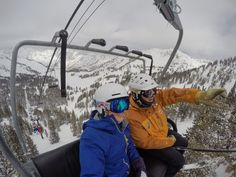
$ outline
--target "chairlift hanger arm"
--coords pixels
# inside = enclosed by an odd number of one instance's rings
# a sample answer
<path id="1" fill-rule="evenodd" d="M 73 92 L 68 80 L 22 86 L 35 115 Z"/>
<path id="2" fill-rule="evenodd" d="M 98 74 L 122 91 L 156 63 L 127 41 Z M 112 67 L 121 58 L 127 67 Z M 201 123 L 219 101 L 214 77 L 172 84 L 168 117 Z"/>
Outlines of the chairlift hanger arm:
<path id="1" fill-rule="evenodd" d="M 66 30 L 62 30 L 61 32 L 60 30 L 60 36 L 62 40 L 61 47 L 61 97 L 66 97 L 66 54 L 67 44 L 67 40 L 68 34 Z"/>
<path id="2" fill-rule="evenodd" d="M 172 61 L 175 56 L 178 49 L 182 40 L 183 34 L 183 28 L 180 20 L 178 14 L 181 11 L 177 12 L 176 9 L 177 8 L 181 8 L 177 5 L 176 0 L 154 0 L 154 5 L 156 5 L 164 17 L 175 29 L 179 31 L 179 34 L 177 42 L 166 64 L 162 72 L 160 78 L 159 76 L 158 83 L 159 83 L 162 81 L 163 77 L 168 69 Z"/>
<path id="3" fill-rule="evenodd" d="M 152 55 L 147 54 L 143 54 L 142 56 L 147 58 L 151 60 L 149 73 L 150 77 L 152 74 L 153 63 L 153 59 Z"/>
<path id="4" fill-rule="evenodd" d="M 154 0 L 154 5 L 156 5 L 157 6 L 161 13 L 168 22 L 177 30 L 181 30 L 183 29 L 182 26 L 181 22 L 178 15 L 179 12 L 176 11 L 176 7 L 181 8 L 177 5 L 176 0 Z"/>
<path id="5" fill-rule="evenodd" d="M 183 30 L 180 30 L 179 33 L 178 39 L 176 44 L 166 64 L 161 74 L 161 75 L 158 80 L 158 83 L 161 83 L 165 74 L 166 74 L 166 72 L 168 69 L 171 63 L 174 58 L 181 43 L 183 35 Z"/>

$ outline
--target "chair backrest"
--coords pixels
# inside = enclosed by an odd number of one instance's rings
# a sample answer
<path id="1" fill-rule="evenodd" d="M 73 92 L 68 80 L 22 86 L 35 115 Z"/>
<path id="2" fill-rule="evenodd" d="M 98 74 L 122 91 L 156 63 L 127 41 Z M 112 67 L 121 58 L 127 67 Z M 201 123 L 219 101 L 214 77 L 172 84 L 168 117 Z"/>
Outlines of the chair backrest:
<path id="1" fill-rule="evenodd" d="M 78 177 L 80 173 L 79 154 L 79 140 L 77 140 L 73 142 L 63 146 L 59 148 L 45 153 L 35 157 L 32 160 L 41 176 L 42 177 Z"/>
<path id="2" fill-rule="evenodd" d="M 40 175 L 40 177 L 78 177 L 80 174 L 79 153 L 79 146 L 80 142 L 81 141 L 77 140 L 73 142 L 63 146 L 59 148 L 45 153 L 35 157 L 32 160 L 38 171 Z M 144 157 L 148 175 L 148 177 L 164 177 L 165 173 L 168 167 L 157 159 L 149 156 L 148 157 Z M 132 177 L 132 175 L 128 176 Z"/>

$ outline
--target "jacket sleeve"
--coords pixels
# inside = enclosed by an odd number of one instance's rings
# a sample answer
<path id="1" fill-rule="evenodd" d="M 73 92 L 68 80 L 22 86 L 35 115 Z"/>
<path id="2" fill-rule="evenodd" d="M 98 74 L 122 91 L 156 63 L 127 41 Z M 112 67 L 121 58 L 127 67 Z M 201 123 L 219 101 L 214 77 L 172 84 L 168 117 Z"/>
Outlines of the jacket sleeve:
<path id="1" fill-rule="evenodd" d="M 197 102 L 196 97 L 197 93 L 201 90 L 189 88 L 169 88 L 171 89 L 167 89 L 157 90 L 158 94 L 157 95 L 157 100 L 163 103 L 161 104 L 164 106 L 165 106 L 173 104 L 180 102 L 196 103 Z"/>
<path id="2" fill-rule="evenodd" d="M 87 176 L 94 177 L 103 177 L 104 175 L 104 166 L 105 162 L 104 153 L 102 149 L 92 138 L 88 137 L 82 137 L 80 141 L 80 162 L 81 170 L 80 177 L 89 177 Z"/>
<path id="3" fill-rule="evenodd" d="M 161 149 L 173 146 L 175 142 L 172 138 L 168 137 L 164 137 L 160 136 L 159 137 L 155 136 L 153 136 L 150 134 L 148 132 L 141 123 L 136 121 L 137 120 L 131 120 L 129 121 L 131 128 L 132 126 L 131 131 L 132 137 L 136 146 L 139 148 L 146 149 Z"/>
<path id="4" fill-rule="evenodd" d="M 137 151 L 132 139 L 130 132 L 130 128 L 128 125 L 128 133 L 126 133 L 126 135 L 128 142 L 128 147 L 127 151 L 130 162 L 132 162 L 140 158 L 140 156 L 138 152 L 139 151 Z"/>

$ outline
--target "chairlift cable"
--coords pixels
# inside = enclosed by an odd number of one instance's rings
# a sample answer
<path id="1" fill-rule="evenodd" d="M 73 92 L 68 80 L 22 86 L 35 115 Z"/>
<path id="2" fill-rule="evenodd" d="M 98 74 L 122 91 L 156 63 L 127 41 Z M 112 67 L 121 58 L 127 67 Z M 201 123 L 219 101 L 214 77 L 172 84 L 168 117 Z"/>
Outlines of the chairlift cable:
<path id="1" fill-rule="evenodd" d="M 38 103 L 39 103 L 42 95 L 44 85 L 46 81 L 47 75 L 51 65 L 52 61 L 57 50 L 57 47 L 55 48 L 50 60 L 49 65 L 48 64 L 47 70 L 44 77 L 43 81 L 40 87 L 40 90 Z M 66 31 L 69 26 L 75 15 L 83 3 L 84 1 L 85 0 L 81 0 L 76 8 L 72 14 L 64 29 L 64 31 L 65 29 Z M 61 39 L 59 39 L 58 43 L 62 42 L 61 41 Z"/>
<path id="2" fill-rule="evenodd" d="M 94 10 L 82 25 L 78 30 L 69 43 L 70 45 L 71 43 L 79 32 L 80 32 L 83 27 L 88 21 L 92 16 L 98 9 L 106 0 L 103 0 Z"/>
<path id="3" fill-rule="evenodd" d="M 68 38 L 69 39 L 76 28 L 84 16 L 95 1 L 96 0 L 93 0 L 84 12 L 81 16 L 72 30 L 69 35 Z M 58 54 L 56 58 L 57 58 L 55 63 L 53 67 L 54 68 L 59 61 L 59 55 L 61 54 Z"/>
<path id="4" fill-rule="evenodd" d="M 81 0 L 80 2 L 74 11 L 68 22 L 65 27 L 64 30 L 68 30 L 67 29 L 69 26 L 74 17 L 78 10 L 81 6 L 83 4 L 84 0 Z"/>
<path id="5" fill-rule="evenodd" d="M 88 17 L 78 30 L 70 41 L 69 44 L 71 44 L 74 39 L 81 30 L 83 27 L 88 21 L 92 16 L 98 9 L 106 0 L 103 0 L 93 11 Z M 55 63 L 54 68 L 56 65 L 59 61 L 59 56 L 58 54 L 57 61 Z M 92 4 L 94 1 L 90 4 L 90 6 L 85 10 L 89 10 L 88 9 Z M 78 24 L 79 22 L 82 18 L 77 22 Z M 70 37 L 72 33 L 72 31 L 69 36 Z M 86 12 L 82 15 L 83 16 Z"/>
<path id="6" fill-rule="evenodd" d="M 69 35 L 68 38 L 69 39 L 72 34 L 73 33 L 75 29 L 78 25 L 84 16 L 92 5 L 95 1 L 96 0 L 93 0 L 84 12 L 81 16 L 72 30 Z"/>

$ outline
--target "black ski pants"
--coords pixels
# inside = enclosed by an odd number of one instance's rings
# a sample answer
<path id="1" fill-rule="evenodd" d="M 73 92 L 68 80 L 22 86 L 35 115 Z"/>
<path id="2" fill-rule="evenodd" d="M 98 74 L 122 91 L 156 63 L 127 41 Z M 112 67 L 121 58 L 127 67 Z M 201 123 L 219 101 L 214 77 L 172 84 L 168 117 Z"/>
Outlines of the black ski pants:
<path id="1" fill-rule="evenodd" d="M 173 177 L 183 166 L 185 162 L 185 160 L 183 156 L 184 151 L 179 151 L 174 148 L 176 146 L 188 147 L 188 142 L 186 138 L 183 137 L 178 133 L 172 130 L 169 130 L 168 135 L 174 135 L 176 139 L 176 140 L 175 144 L 171 147 L 162 149 L 138 149 L 138 150 L 140 154 L 144 159 L 144 160 L 147 159 L 154 158 L 159 160 L 167 166 L 167 171 L 166 169 L 165 177 Z M 148 176 L 154 176 L 151 171 L 146 172 L 151 175 Z M 145 166 L 150 165 L 155 168 L 155 164 L 145 164 L 147 165 Z M 152 170 L 152 168 L 149 168 L 149 170 Z M 152 162 L 155 163 L 155 161 Z"/>

